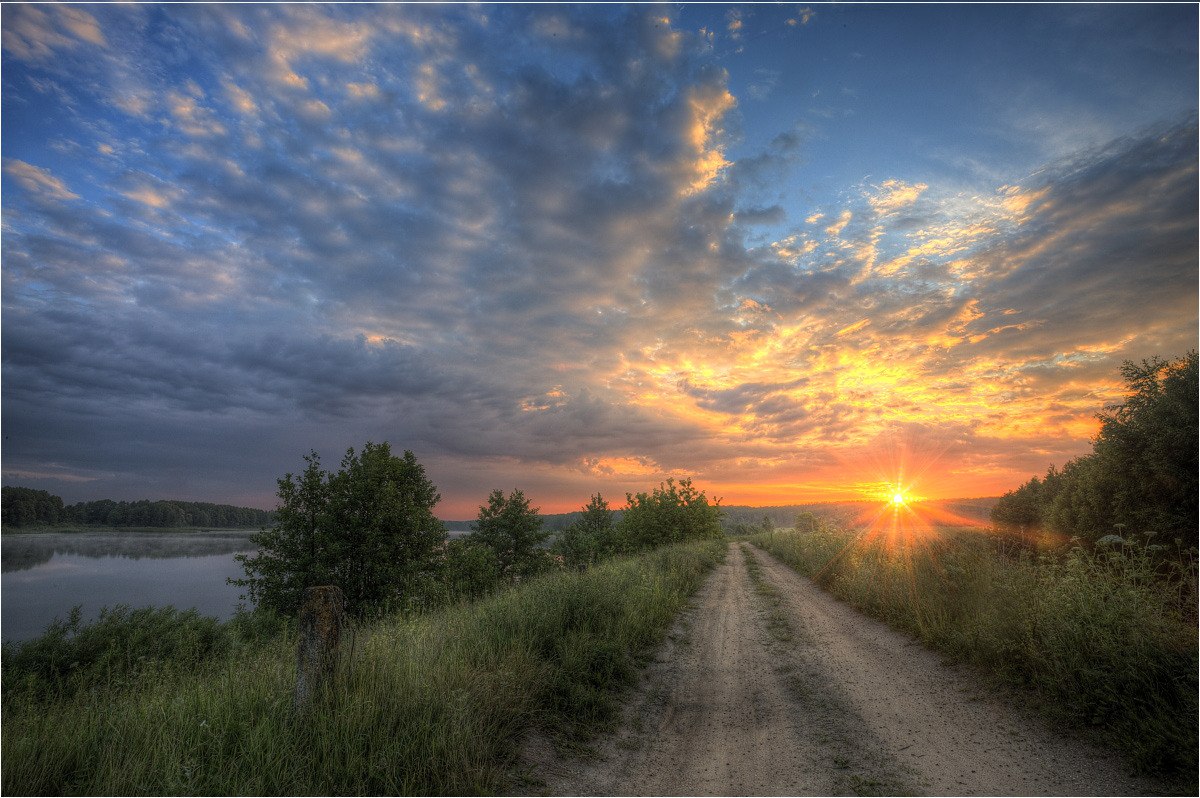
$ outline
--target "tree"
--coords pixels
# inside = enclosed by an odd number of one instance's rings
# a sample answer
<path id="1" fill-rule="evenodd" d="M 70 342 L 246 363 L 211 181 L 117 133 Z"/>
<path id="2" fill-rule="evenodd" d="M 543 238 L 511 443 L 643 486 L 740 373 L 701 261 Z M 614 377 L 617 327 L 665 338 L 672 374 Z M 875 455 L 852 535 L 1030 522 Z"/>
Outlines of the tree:
<path id="1" fill-rule="evenodd" d="M 46 491 L 21 487 L 6 486 L 2 487 L 2 510 L 0 514 L 3 525 L 17 527 L 30 524 L 55 524 L 63 520 L 64 510 L 62 499 Z"/>
<path id="2" fill-rule="evenodd" d="M 538 510 L 530 507 L 530 503 L 521 490 L 515 490 L 506 498 L 501 490 L 492 490 L 486 505 L 481 506 L 473 530 L 467 538 L 470 543 L 486 546 L 493 552 L 499 565 L 502 579 L 513 581 L 520 581 L 546 569 L 551 561 L 540 547 L 550 533 L 542 528 L 542 520 Z"/>
<path id="3" fill-rule="evenodd" d="M 617 532 L 631 550 L 643 549 L 681 541 L 722 536 L 719 499 L 710 504 L 704 492 L 695 489 L 690 479 L 684 478 L 678 484 L 671 478 L 650 493 L 627 494 L 627 503 Z"/>
<path id="4" fill-rule="evenodd" d="M 1035 476 L 1015 490 L 1005 493 L 991 510 L 991 517 L 994 522 L 1003 527 L 1024 536 L 1032 531 L 1043 527 L 1055 497 L 1062 488 L 1062 479 L 1061 474 L 1052 464 L 1043 480 Z"/>
<path id="5" fill-rule="evenodd" d="M 1091 454 L 1072 459 L 1058 472 L 1052 466 L 1042 481 L 1036 477 L 1000 499 L 991 516 L 998 524 L 1019 529 L 1042 527 L 1059 534 L 1093 541 L 1111 532 L 1118 525 L 1133 532 L 1155 532 L 1195 544 L 1198 522 L 1200 427 L 1200 389 L 1197 378 L 1197 352 L 1193 351 L 1172 363 L 1156 358 L 1135 363 L 1126 361 L 1120 370 L 1129 390 L 1124 402 L 1098 415 L 1101 425 Z"/>
<path id="6" fill-rule="evenodd" d="M 1101 427 L 1094 444 L 1094 457 L 1098 459 L 1112 491 L 1111 509 L 1113 520 L 1134 529 L 1189 536 L 1194 542 L 1198 523 L 1200 455 L 1200 386 L 1198 382 L 1197 353 L 1195 349 L 1173 363 L 1155 357 L 1138 363 L 1124 362 L 1121 371 L 1130 392 L 1123 403 L 1100 415 Z"/>
<path id="7" fill-rule="evenodd" d="M 347 611 L 360 616 L 375 611 L 424 606 L 437 591 L 446 531 L 431 509 L 441 498 L 410 450 L 401 457 L 392 456 L 389 444 L 366 443 L 360 455 L 349 449 L 337 473 L 323 472 L 316 451 L 304 458 L 308 466 L 298 478 L 290 473 L 278 481 L 279 506 L 274 525 L 251 538 L 260 550 L 254 555 L 239 555 L 247 578 L 229 581 L 247 588 L 249 598 L 258 605 L 291 614 L 299 608 L 305 588 L 326 584 L 338 585 L 345 595 Z"/>
<path id="8" fill-rule="evenodd" d="M 453 601 L 465 600 L 470 601 L 488 594 L 501 584 L 501 565 L 492 548 L 475 541 L 461 538 L 448 541 L 443 567 L 443 582 L 448 600 Z"/>
<path id="9" fill-rule="evenodd" d="M 564 529 L 555 542 L 552 551 L 562 556 L 567 567 L 578 570 L 584 570 L 599 561 L 615 555 L 620 548 L 612 513 L 607 502 L 597 492 L 583 508 L 581 517 Z"/>

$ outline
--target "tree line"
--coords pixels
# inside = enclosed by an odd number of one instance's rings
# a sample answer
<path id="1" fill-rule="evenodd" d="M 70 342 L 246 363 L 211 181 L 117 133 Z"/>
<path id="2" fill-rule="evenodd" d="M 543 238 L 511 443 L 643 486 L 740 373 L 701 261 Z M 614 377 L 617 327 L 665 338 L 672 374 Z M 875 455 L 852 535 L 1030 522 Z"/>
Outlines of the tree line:
<path id="1" fill-rule="evenodd" d="M 86 525 L 91 526 L 168 528 L 191 527 L 240 528 L 264 527 L 274 522 L 274 512 L 252 508 L 210 503 L 163 500 L 116 501 L 107 499 L 64 505 L 62 498 L 46 491 L 14 486 L 3 486 L 0 505 L 4 527 L 20 527 L 34 525 Z"/>
<path id="2" fill-rule="evenodd" d="M 316 451 L 305 457 L 306 467 L 299 475 L 289 473 L 278 481 L 279 506 L 274 524 L 252 538 L 259 551 L 239 556 L 246 577 L 229 581 L 246 589 L 246 597 L 258 607 L 292 615 L 298 608 L 308 587 L 331 584 L 342 588 L 348 610 L 356 615 L 425 609 L 454 601 L 469 600 L 555 569 L 587 569 L 609 558 L 676 542 L 722 536 L 719 500 L 712 501 L 688 479 L 669 479 L 651 491 L 628 495 L 618 515 L 600 494 L 593 495 L 576 518 L 552 540 L 540 512 L 521 491 L 491 491 L 466 536 L 450 540 L 443 522 L 432 513 L 441 496 L 410 450 L 394 456 L 388 443 L 367 443 L 359 453 L 350 448 L 336 471 L 324 471 Z"/>
<path id="3" fill-rule="evenodd" d="M 1154 546 L 1172 542 L 1185 547 L 1197 544 L 1198 515 L 1198 449 L 1200 408 L 1196 350 L 1175 361 L 1164 361 L 1156 357 L 1136 363 L 1126 361 L 1120 370 L 1128 391 L 1124 402 L 1098 415 L 1101 425 L 1091 453 L 1068 461 L 1061 469 L 1051 466 L 1043 478 L 1036 477 L 1003 496 L 992 511 L 992 519 L 1000 526 L 1026 536 L 1044 533 L 1096 543 L 1110 535 L 1123 539 L 1136 533 L 1158 538 Z"/>

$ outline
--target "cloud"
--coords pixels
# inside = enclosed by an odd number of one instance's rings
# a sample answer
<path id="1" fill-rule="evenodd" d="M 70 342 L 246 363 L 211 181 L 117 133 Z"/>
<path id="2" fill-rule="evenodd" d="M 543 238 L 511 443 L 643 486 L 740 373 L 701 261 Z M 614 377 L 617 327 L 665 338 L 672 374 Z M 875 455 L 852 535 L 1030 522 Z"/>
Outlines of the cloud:
<path id="1" fill-rule="evenodd" d="M 913 204 L 928 187 L 925 183 L 910 184 L 896 179 L 887 179 L 868 197 L 868 204 L 879 216 L 893 214 Z"/>
<path id="2" fill-rule="evenodd" d="M 831 237 L 836 237 L 840 236 L 853 217 L 853 212 L 847 209 L 842 212 L 836 221 L 825 229 L 826 234 Z"/>
<path id="3" fill-rule="evenodd" d="M 786 213 L 780 205 L 773 205 L 768 207 L 752 207 L 739 210 L 736 215 L 739 222 L 746 224 L 779 224 L 785 221 Z"/>
<path id="4" fill-rule="evenodd" d="M 17 159 L 4 159 L 4 171 L 28 192 L 37 196 L 55 200 L 69 200 L 78 199 L 79 195 L 71 191 L 63 181 L 44 169 Z"/>
<path id="5" fill-rule="evenodd" d="M 789 17 L 785 19 L 785 24 L 790 27 L 795 27 L 799 25 L 808 25 L 816 15 L 812 8 L 807 6 L 800 8 L 795 11 L 796 16 Z"/>
<path id="6" fill-rule="evenodd" d="M 748 93 L 754 100 L 766 100 L 779 84 L 782 73 L 777 70 L 759 68 L 754 71 L 755 80 L 748 86 Z"/>
<path id="7" fill-rule="evenodd" d="M 359 99 L 379 99 L 381 95 L 380 89 L 375 84 L 368 82 L 350 82 L 346 84 L 346 89 L 350 96 Z"/>
<path id="8" fill-rule="evenodd" d="M 743 13 L 740 8 L 735 7 L 728 10 L 726 14 L 727 23 L 726 28 L 731 38 L 736 41 L 741 38 L 744 22 L 742 17 Z"/>
<path id="9" fill-rule="evenodd" d="M 96 18 L 82 9 L 72 6 L 39 6 L 19 5 L 11 8 L 6 12 L 2 41 L 4 51 L 18 59 L 29 62 L 43 61 L 53 57 L 60 51 L 77 49 L 82 43 L 103 46 L 107 43 Z"/>
<path id="10" fill-rule="evenodd" d="M 1195 338 L 1195 123 L 1136 136 L 1047 167 L 1033 177 L 966 192 L 918 175 L 855 188 L 794 225 L 778 180 L 799 162 L 807 134 L 795 129 L 735 158 L 740 105 L 705 36 L 676 27 L 667 10 L 492 7 L 194 7 L 164 12 L 154 27 L 138 26 L 140 8 L 89 8 L 108 48 L 89 62 L 84 37 L 62 27 L 59 59 L 41 58 L 24 38 L 4 79 L 18 93 L 51 79 L 63 88 L 62 105 L 103 111 L 64 118 L 79 155 L 61 172 L 6 140 L 5 176 L 20 188 L 5 198 L 4 333 L 5 473 L 81 474 L 89 491 L 144 496 L 156 485 L 186 485 L 191 496 L 269 504 L 275 478 L 314 446 L 330 456 L 366 440 L 390 440 L 440 468 L 442 493 L 467 508 L 497 478 L 552 487 L 557 473 L 584 498 L 599 482 L 619 493 L 674 472 L 743 482 L 796 483 L 807 469 L 830 469 L 895 429 L 949 429 L 970 468 L 1028 462 L 1005 451 L 1072 452 L 1086 441 L 1092 412 L 1117 395 L 1113 367 L 1122 357 L 1173 353 Z"/>
<path id="11" fill-rule="evenodd" d="M 620 458 L 638 446 L 676 447 L 696 435 L 656 410 L 636 411 L 592 382 L 592 368 L 615 369 L 619 348 L 702 307 L 728 268 L 713 250 L 730 215 L 722 199 L 707 212 L 717 225 L 697 237 L 685 224 L 679 203 L 701 203 L 723 168 L 722 119 L 735 105 L 722 70 L 696 70 L 698 45 L 633 13 L 614 20 L 598 41 L 577 39 L 566 45 L 608 77 L 509 71 L 505 55 L 471 40 L 486 34 L 464 21 L 460 40 L 420 38 L 432 63 L 464 63 L 466 52 L 483 57 L 463 70 L 478 78 L 446 95 L 442 122 L 410 106 L 382 115 L 355 102 L 405 82 L 422 67 L 373 49 L 370 25 L 326 20 L 308 13 L 246 11 L 230 26 L 227 8 L 173 17 L 178 35 L 221 21 L 227 40 L 214 35 L 211 68 L 182 83 L 145 69 L 150 100 L 122 125 L 141 153 L 115 149 L 91 165 L 98 202 L 80 214 L 42 217 L 50 227 L 17 227 L 6 234 L 5 371 L 25 386 L 5 399 L 50 390 L 105 428 L 127 430 L 123 417 L 154 405 L 160 415 L 217 414 L 233 419 L 280 409 L 304 417 L 409 418 L 393 430 L 408 437 L 436 438 L 431 450 L 576 462 L 586 452 Z M 522 418 L 519 408 L 530 387 L 544 382 L 548 366 L 556 383 L 574 379 L 570 403 Z M 60 200 L 75 196 L 60 179 L 23 161 L 10 160 L 5 169 L 27 189 Z M 663 263 L 691 260 L 695 290 L 677 309 L 661 306 L 672 286 L 656 284 Z M 287 67 L 315 93 L 320 86 L 355 87 L 297 97 L 271 94 Z M 190 145 L 157 131 L 150 107 L 163 108 L 174 127 L 197 141 Z M 136 73 L 145 51 L 128 51 L 105 75 Z M 130 212 L 123 199 L 172 217 L 169 225 Z M 53 297 L 72 297 L 71 313 L 42 313 Z M 262 51 L 247 45 L 244 32 L 266 30 Z M 496 380 L 475 366 L 494 361 L 506 380 Z M 359 70 L 368 53 L 375 53 L 374 78 Z M 110 87 L 76 84 L 73 91 L 106 94 Z M 641 73 L 636 58 L 656 62 L 656 73 Z M 73 263 L 95 263 L 81 283 Z M 123 11 L 106 9 L 101 18 L 120 22 Z M 477 93 L 498 86 L 485 105 Z"/>

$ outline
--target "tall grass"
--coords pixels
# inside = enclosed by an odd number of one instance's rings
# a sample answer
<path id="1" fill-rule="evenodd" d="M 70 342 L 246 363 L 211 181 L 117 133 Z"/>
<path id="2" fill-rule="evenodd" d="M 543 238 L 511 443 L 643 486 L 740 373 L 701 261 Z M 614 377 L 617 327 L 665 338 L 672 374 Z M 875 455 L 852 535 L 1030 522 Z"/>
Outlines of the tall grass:
<path id="1" fill-rule="evenodd" d="M 1125 752 L 1136 770 L 1197 776 L 1197 682 L 1196 571 L 1192 557 L 1170 563 L 1146 546 L 1121 545 L 1095 551 L 1077 547 L 1042 555 L 1005 556 L 983 533 L 963 531 L 903 542 L 824 528 L 810 534 L 782 532 L 757 536 L 754 542 L 857 608 L 911 634 L 955 661 L 968 663 L 1006 683 L 1033 689 L 1043 710 L 1060 721 L 1095 729 L 1106 741 Z"/>
<path id="2" fill-rule="evenodd" d="M 2 792 L 9 794 L 487 794 L 503 788 L 522 732 L 537 726 L 560 735 L 586 734 L 615 718 L 616 689 L 632 680 L 639 654 L 655 643 L 725 549 L 721 540 L 666 548 L 605 564 L 585 572 L 548 575 L 498 596 L 415 618 L 386 618 L 357 632 L 352 659 L 327 704 L 301 716 L 291 711 L 295 640 L 287 632 L 257 643 L 211 648 L 211 655 L 174 668 L 166 658 L 151 672 L 115 667 L 112 680 L 61 678 L 49 692 L 44 679 L 26 676 L 5 658 Z"/>

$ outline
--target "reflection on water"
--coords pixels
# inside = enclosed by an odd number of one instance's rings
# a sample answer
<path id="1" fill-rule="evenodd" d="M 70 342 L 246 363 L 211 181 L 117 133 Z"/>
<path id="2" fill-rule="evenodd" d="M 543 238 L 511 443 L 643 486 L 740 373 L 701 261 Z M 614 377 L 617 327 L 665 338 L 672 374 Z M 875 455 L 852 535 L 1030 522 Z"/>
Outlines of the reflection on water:
<path id="1" fill-rule="evenodd" d="M 234 560 L 234 554 L 253 550 L 246 532 L 138 533 L 84 532 L 76 533 L 3 534 L 0 538 L 0 557 L 4 574 L 0 584 L 0 636 L 6 641 L 20 642 L 39 635 L 54 618 L 65 618 L 74 605 L 82 605 L 85 619 L 97 618 L 101 607 L 127 604 L 134 607 L 173 605 L 181 609 L 196 608 L 201 614 L 228 619 L 238 604 L 240 589 L 226 584 L 226 578 L 243 576 L 241 565 Z"/>
<path id="2" fill-rule="evenodd" d="M 20 534 L 5 534 L 0 537 L 0 557 L 3 572 L 26 569 L 48 561 L 54 554 L 73 554 L 88 557 L 122 556 L 133 559 L 191 557 L 242 552 L 251 548 L 249 531 L 223 531 L 167 533 L 125 533 L 83 531 L 77 532 Z"/>

